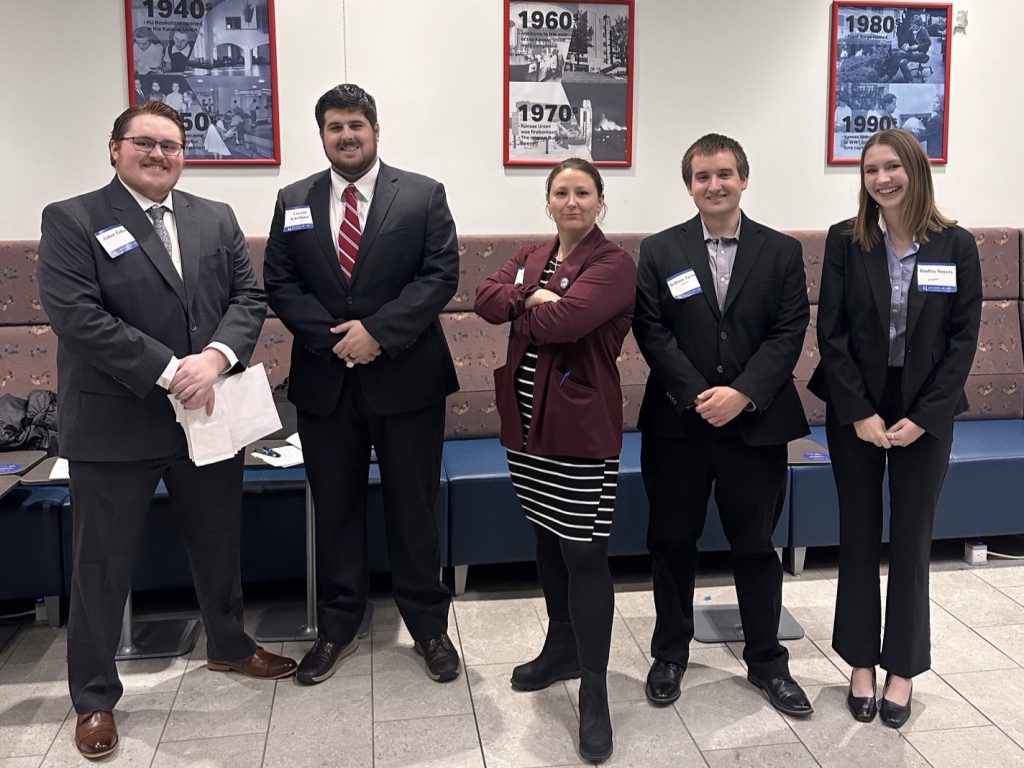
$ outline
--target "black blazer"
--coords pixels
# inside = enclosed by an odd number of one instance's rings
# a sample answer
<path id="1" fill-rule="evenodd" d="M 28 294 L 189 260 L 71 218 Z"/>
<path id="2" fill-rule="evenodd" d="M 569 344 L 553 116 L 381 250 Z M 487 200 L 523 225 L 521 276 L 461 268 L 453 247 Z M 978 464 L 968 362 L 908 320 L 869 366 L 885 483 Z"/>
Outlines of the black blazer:
<path id="1" fill-rule="evenodd" d="M 743 412 L 733 421 L 743 441 L 750 445 L 777 445 L 810 433 L 792 377 L 810 317 L 801 247 L 797 240 L 755 222 L 743 215 L 738 246 L 723 311 L 719 311 L 700 216 L 647 238 L 641 243 L 637 298 L 633 326 L 636 341 L 651 369 L 637 424 L 642 432 L 667 437 L 708 437 L 720 431 L 706 423 L 693 408 L 695 397 L 710 386 L 729 385 L 750 397 L 756 409 Z M 672 296 L 667 284 L 669 277 L 692 267 L 703 292 L 678 300 Z"/>
<path id="2" fill-rule="evenodd" d="M 172 196 L 184 278 L 179 277 L 147 215 L 116 176 L 107 187 L 45 207 L 39 251 L 38 279 L 42 302 L 58 339 L 59 424 L 62 455 L 72 460 L 127 461 L 168 457 L 185 448 L 184 432 L 176 422 L 167 391 L 155 384 L 173 354 L 179 358 L 202 351 L 212 341 L 223 343 L 237 355 L 240 370 L 247 365 L 266 314 L 266 296 L 258 286 L 242 233 L 229 206 L 174 190 Z M 94 233 L 121 224 L 134 236 L 138 246 L 112 259 L 100 245 Z"/>
<path id="3" fill-rule="evenodd" d="M 301 409 L 316 415 L 329 415 L 337 404 L 345 376 L 358 375 L 367 404 L 376 413 L 385 415 L 412 411 L 440 401 L 458 389 L 457 375 L 437 316 L 457 290 L 459 271 L 458 242 L 442 184 L 426 177 L 392 168 L 382 163 L 371 202 L 351 285 L 344 282 L 330 221 L 331 175 L 325 170 L 282 189 L 278 195 L 266 251 L 264 275 L 271 306 L 293 335 L 288 397 Z M 351 319 L 358 319 L 382 346 L 382 353 L 374 362 L 349 369 L 330 350 L 342 337 L 329 332 L 332 326 Z M 311 229 L 283 232 L 285 208 L 309 205 L 315 227 Z"/>
<path id="4" fill-rule="evenodd" d="M 864 252 L 846 232 L 852 222 L 844 221 L 829 228 L 818 309 L 817 334 L 821 359 L 808 384 L 809 390 L 832 406 L 841 424 L 849 424 L 877 413 L 888 369 L 891 292 L 885 244 L 881 241 L 869 252 Z M 969 408 L 963 389 L 977 349 L 982 301 L 982 288 L 979 255 L 973 235 L 957 226 L 931 233 L 917 252 L 917 262 L 948 263 L 956 265 L 957 292 L 919 292 L 916 268 L 910 288 L 902 395 L 907 418 L 936 437 L 946 433 L 955 415 Z"/>

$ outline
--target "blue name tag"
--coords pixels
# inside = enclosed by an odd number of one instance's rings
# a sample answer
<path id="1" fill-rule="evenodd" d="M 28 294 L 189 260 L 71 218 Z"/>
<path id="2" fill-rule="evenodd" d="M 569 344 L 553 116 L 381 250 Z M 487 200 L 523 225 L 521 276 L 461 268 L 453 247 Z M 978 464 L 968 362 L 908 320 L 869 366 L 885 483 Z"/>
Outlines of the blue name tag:
<path id="1" fill-rule="evenodd" d="M 828 453 L 820 452 L 804 452 L 803 457 L 808 460 L 815 461 L 830 461 L 830 456 Z"/>
<path id="2" fill-rule="evenodd" d="M 13 474 L 19 472 L 22 468 L 22 464 L 18 463 L 11 464 L 0 464 L 0 475 Z"/>
<path id="3" fill-rule="evenodd" d="M 284 232 L 289 232 L 301 230 L 313 229 L 314 225 L 311 213 L 310 206 L 302 206 L 290 207 L 285 210 L 285 219 L 283 229 Z"/>

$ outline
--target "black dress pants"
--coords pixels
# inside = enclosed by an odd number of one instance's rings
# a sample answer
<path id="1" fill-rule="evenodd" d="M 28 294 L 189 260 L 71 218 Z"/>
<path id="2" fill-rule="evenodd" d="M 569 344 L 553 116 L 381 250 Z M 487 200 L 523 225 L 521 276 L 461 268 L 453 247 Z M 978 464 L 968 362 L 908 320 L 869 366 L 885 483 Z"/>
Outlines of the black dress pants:
<path id="1" fill-rule="evenodd" d="M 424 643 L 446 631 L 451 594 L 440 580 L 440 552 L 435 506 L 439 485 L 444 423 L 444 401 L 419 410 L 387 416 L 373 413 L 367 407 L 357 375 L 347 375 L 335 410 L 327 416 L 317 416 L 298 410 L 298 427 L 315 508 L 319 635 L 334 642 L 346 643 L 355 637 L 364 613 L 368 596 L 367 525 L 367 491 L 371 444 L 376 452 L 380 472 L 394 599 L 405 623 L 416 642 Z"/>
<path id="2" fill-rule="evenodd" d="M 840 515 L 840 555 L 838 587 L 832 646 L 851 667 L 879 666 L 902 677 L 912 677 L 930 669 L 929 560 L 935 509 L 948 465 L 952 438 L 952 423 L 940 438 L 926 433 L 911 445 L 884 450 L 859 439 L 852 424 L 840 425 L 832 407 L 826 410 L 827 438 L 838 495 Z M 883 478 L 887 465 L 889 474 L 890 516 L 889 566 L 884 641 L 881 637 L 880 565 L 883 512 Z M 889 369 L 883 401 L 877 409 L 888 427 L 904 416 L 900 393 L 901 369 Z"/>
<path id="3" fill-rule="evenodd" d="M 114 660 L 121 632 L 123 615 L 142 529 L 159 480 L 163 478 L 169 493 L 169 512 L 180 522 L 207 637 L 207 658 L 230 661 L 242 659 L 254 653 L 257 645 L 244 633 L 240 564 L 241 505 L 243 457 L 241 453 L 231 459 L 198 468 L 186 456 L 135 462 L 70 462 L 73 535 L 71 594 L 68 628 L 68 659 L 69 687 L 75 710 L 80 713 L 112 709 L 123 693 Z"/>
<path id="4" fill-rule="evenodd" d="M 657 615 L 651 648 L 653 658 L 686 666 L 693 633 L 693 594 L 698 557 L 697 542 L 703 532 L 712 485 L 730 550 L 745 643 L 743 655 L 750 671 L 764 679 L 788 672 L 788 652 L 776 639 L 782 603 L 782 568 L 772 542 L 772 535 L 781 513 L 785 496 L 787 469 L 786 446 L 747 446 L 735 433 L 712 439 L 674 439 L 643 435 L 641 447 L 641 470 L 650 506 L 648 545 L 652 558 L 654 597 Z"/>

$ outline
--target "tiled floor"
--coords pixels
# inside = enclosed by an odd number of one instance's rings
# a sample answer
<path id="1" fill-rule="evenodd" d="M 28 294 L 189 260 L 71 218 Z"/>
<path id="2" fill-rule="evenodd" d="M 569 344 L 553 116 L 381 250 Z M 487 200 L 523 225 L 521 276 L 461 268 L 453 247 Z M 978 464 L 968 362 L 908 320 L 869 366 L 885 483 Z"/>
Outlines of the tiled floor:
<path id="1" fill-rule="evenodd" d="M 507 682 L 513 665 L 533 656 L 543 643 L 545 620 L 542 599 L 489 594 L 459 598 L 452 608 L 450 633 L 467 664 L 464 675 L 444 686 L 429 680 L 391 601 L 378 601 L 372 634 L 328 682 L 308 689 L 289 681 L 266 683 L 204 669 L 203 637 L 190 658 L 122 663 L 126 693 L 117 710 L 122 745 L 106 765 L 169 768 L 183 766 L 242 768 L 301 766 L 447 767 L 576 766 L 576 682 L 533 693 L 515 693 Z M 612 766 L 787 766 L 981 766 L 1024 766 L 1024 565 L 969 569 L 948 563 L 932 566 L 933 670 L 915 680 L 914 715 L 902 732 L 853 722 L 845 709 L 846 668 L 829 646 L 836 585 L 832 571 L 818 571 L 787 579 L 783 601 L 806 630 L 806 638 L 789 643 L 792 670 L 812 699 L 817 713 L 805 722 L 779 716 L 745 680 L 739 645 L 694 645 L 681 699 L 674 706 L 656 710 L 645 702 L 643 689 L 654 610 L 649 590 L 618 592 L 609 677 L 616 748 Z M 0 768 L 85 765 L 72 745 L 73 715 L 66 690 L 65 631 L 36 627 L 25 629 L 0 656 Z M 701 586 L 694 598 L 698 604 L 729 602 L 735 596 L 731 586 Z M 299 657 L 305 647 L 287 642 L 282 651 Z"/>

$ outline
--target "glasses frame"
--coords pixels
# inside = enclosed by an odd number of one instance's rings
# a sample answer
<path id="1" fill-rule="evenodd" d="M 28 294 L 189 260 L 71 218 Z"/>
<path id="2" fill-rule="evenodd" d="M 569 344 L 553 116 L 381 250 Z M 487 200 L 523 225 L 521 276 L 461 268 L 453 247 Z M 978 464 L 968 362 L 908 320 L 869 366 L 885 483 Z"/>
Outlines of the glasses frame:
<path id="1" fill-rule="evenodd" d="M 167 140 L 160 141 L 144 136 L 123 136 L 119 140 L 129 140 L 135 150 L 148 154 L 151 154 L 158 146 L 162 154 L 168 157 L 175 157 L 180 155 L 185 148 L 183 143 Z M 152 142 L 153 146 L 147 150 L 137 143 L 141 141 L 146 142 Z M 164 146 L 170 143 L 177 148 L 173 151 L 168 151 Z"/>

